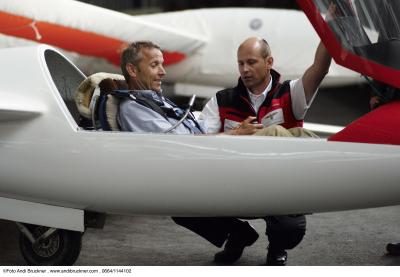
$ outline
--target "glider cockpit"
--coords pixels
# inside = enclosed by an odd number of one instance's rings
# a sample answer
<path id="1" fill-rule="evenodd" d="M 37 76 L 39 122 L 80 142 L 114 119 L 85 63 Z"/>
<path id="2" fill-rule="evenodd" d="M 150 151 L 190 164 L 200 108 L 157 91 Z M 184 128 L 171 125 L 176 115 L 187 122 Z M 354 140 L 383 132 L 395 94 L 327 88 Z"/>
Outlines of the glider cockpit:
<path id="1" fill-rule="evenodd" d="M 3 82 L 0 82 L 0 187 L 0 218 L 20 222 L 27 226 L 23 231 L 24 249 L 28 263 L 49 265 L 72 264 L 79 255 L 80 239 L 85 227 L 84 215 L 90 212 L 99 213 L 137 215 L 198 216 L 238 216 L 243 217 L 322 212 L 396 205 L 400 203 L 399 171 L 400 151 L 399 116 L 398 102 L 378 108 L 368 121 L 359 123 L 360 129 L 350 127 L 354 140 L 349 140 L 349 135 L 335 140 L 242 136 L 198 136 L 119 132 L 94 132 L 83 129 L 79 116 L 85 111 L 75 104 L 75 92 L 86 77 L 75 66 L 54 49 L 45 45 L 33 47 L 1 49 L 0 54 Z M 378 35 L 375 41 L 371 39 L 374 32 L 362 19 L 356 27 L 366 31 L 357 41 L 363 41 L 367 35 L 372 44 L 357 44 L 350 41 L 343 47 L 341 43 L 348 34 L 336 35 L 347 23 L 337 21 L 336 29 L 324 19 L 330 3 L 341 4 L 347 2 L 372 5 L 374 1 L 305 1 L 298 1 L 337 62 L 373 78 L 400 88 L 399 70 L 382 62 L 365 58 L 369 54 L 357 55 L 361 48 L 381 43 Z M 69 246 L 66 242 L 45 258 L 35 242 L 44 238 L 74 242 L 73 253 L 68 252 Z M 92 97 L 78 97 L 86 108 L 90 107 Z M 377 140 L 360 141 L 372 133 L 377 134 Z M 397 7 L 396 1 L 381 1 L 388 10 L 387 2 Z M 199 173 L 200 178 L 193 178 L 194 169 Z M 397 43 L 396 38 L 383 43 Z M 89 112 L 87 120 L 93 120 Z"/>

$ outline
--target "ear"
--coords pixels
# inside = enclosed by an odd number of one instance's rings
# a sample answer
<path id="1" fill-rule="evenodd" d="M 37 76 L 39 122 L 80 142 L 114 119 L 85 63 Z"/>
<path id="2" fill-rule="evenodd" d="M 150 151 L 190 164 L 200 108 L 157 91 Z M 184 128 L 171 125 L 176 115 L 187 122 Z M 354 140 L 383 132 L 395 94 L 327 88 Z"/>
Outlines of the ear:
<path id="1" fill-rule="evenodd" d="M 137 72 L 138 70 L 136 66 L 131 63 L 127 63 L 126 65 L 126 69 L 128 73 L 131 77 L 136 78 L 137 76 Z"/>
<path id="2" fill-rule="evenodd" d="M 273 66 L 273 64 L 274 60 L 272 56 L 268 56 L 266 59 L 266 63 L 267 69 L 271 69 Z"/>

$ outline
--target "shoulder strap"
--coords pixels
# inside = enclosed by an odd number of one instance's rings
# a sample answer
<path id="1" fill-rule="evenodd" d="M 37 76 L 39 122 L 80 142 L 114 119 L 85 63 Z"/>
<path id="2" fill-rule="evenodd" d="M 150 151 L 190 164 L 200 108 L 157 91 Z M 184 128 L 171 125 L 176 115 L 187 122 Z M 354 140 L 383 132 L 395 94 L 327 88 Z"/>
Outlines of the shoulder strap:
<path id="1" fill-rule="evenodd" d="M 115 90 L 110 93 L 120 98 L 130 98 L 130 99 L 135 101 L 139 104 L 148 108 L 158 113 L 162 116 L 167 119 L 170 115 L 166 110 L 166 109 L 162 107 L 155 101 L 149 98 L 143 96 L 139 93 L 133 90 Z"/>
<path id="2" fill-rule="evenodd" d="M 158 113 L 167 119 L 168 117 L 168 116 L 165 110 L 159 105 L 156 102 L 149 99 L 145 97 L 138 95 L 136 95 L 134 100 L 138 103 Z"/>
<path id="3" fill-rule="evenodd" d="M 166 106 L 161 106 L 162 102 L 158 102 L 142 95 L 139 93 L 135 93 L 135 91 L 114 91 L 114 93 L 121 93 L 121 96 L 124 97 L 129 96 L 129 98 L 135 101 L 139 104 L 144 106 L 158 113 L 162 116 L 168 121 L 169 118 L 174 118 L 172 119 L 180 120 L 185 112 L 169 99 L 165 98 L 164 99 L 165 102 L 172 106 L 172 108 L 164 107 Z M 193 133 L 204 133 L 201 127 L 193 115 L 190 112 L 190 119 L 194 122 L 196 126 L 192 126 L 190 123 L 186 122 L 187 118 L 184 122 L 182 122 L 185 126 L 193 131 Z"/>

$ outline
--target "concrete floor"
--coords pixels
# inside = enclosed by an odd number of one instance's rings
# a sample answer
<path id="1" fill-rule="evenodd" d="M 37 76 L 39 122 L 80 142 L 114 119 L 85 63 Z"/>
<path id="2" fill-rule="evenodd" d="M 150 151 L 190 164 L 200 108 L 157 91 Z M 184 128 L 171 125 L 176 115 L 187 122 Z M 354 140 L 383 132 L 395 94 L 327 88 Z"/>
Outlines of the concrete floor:
<path id="1" fill-rule="evenodd" d="M 194 266 L 207 265 L 214 265 L 212 261 L 214 254 L 218 249 L 184 228 L 175 225 L 169 217 L 132 217 L 111 215 L 107 218 L 104 230 L 88 229 L 83 238 L 83 245 L 81 254 L 76 264 L 80 266 L 91 265 L 103 266 L 108 265 L 190 265 Z M 393 257 L 385 255 L 385 247 L 387 242 L 400 242 L 399 226 L 400 222 L 400 206 L 374 209 L 318 214 L 308 216 L 308 230 L 303 242 L 295 249 L 289 252 L 288 265 L 310 266 L 365 265 L 387 266 L 394 265 L 400 266 L 400 257 Z M 14 224 L 8 221 L 0 221 L 0 266 L 26 265 L 18 249 L 18 231 Z M 264 234 L 265 228 L 264 220 L 251 220 L 252 225 L 260 232 L 260 237 L 253 246 L 246 248 L 242 257 L 235 265 L 247 266 L 262 265 L 265 260 L 267 242 Z"/>

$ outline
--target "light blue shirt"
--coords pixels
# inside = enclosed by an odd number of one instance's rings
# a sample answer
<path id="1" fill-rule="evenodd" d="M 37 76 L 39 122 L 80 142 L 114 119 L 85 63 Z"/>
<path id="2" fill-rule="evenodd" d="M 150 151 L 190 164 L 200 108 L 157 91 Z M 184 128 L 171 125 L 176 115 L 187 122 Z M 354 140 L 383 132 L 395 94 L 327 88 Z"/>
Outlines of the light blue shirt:
<path id="1" fill-rule="evenodd" d="M 121 101 L 119 109 L 118 120 L 122 131 L 128 131 L 146 133 L 150 132 L 153 133 L 162 133 L 174 125 L 178 120 L 171 118 L 166 118 L 160 114 L 149 108 L 138 103 L 134 100 L 128 98 Z M 179 125 L 169 133 L 180 134 L 194 134 L 193 131 L 182 123 Z M 164 100 L 166 99 L 153 91 L 141 91 L 142 94 L 148 94 L 159 101 L 162 101 L 164 106 L 170 108 L 174 108 Z M 196 126 L 195 122 L 188 118 L 187 123 Z"/>

